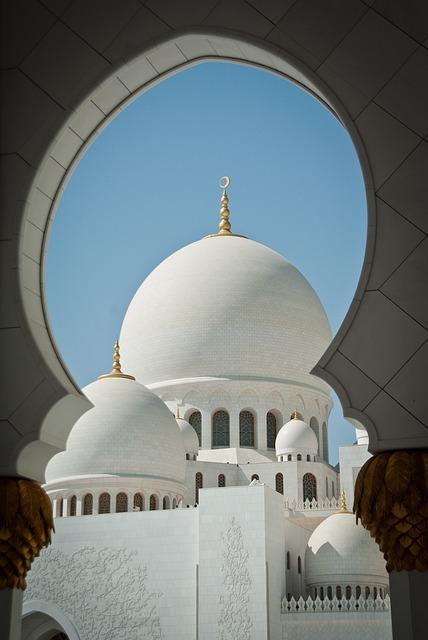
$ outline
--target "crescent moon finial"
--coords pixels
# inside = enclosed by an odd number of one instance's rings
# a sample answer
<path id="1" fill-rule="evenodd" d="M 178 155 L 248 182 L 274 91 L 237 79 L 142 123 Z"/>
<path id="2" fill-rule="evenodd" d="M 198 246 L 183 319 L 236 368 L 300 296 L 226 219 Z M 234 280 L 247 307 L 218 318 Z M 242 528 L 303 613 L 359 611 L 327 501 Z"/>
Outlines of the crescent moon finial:
<path id="1" fill-rule="evenodd" d="M 230 184 L 231 180 L 229 176 L 225 176 L 221 178 L 220 177 L 219 184 L 220 188 L 224 189 L 225 191 Z"/>
<path id="2" fill-rule="evenodd" d="M 229 220 L 230 213 L 228 207 L 229 199 L 226 190 L 230 183 L 230 176 L 225 176 L 220 179 L 219 184 L 223 191 L 221 198 L 220 219 L 218 235 L 232 235 L 231 226 Z"/>

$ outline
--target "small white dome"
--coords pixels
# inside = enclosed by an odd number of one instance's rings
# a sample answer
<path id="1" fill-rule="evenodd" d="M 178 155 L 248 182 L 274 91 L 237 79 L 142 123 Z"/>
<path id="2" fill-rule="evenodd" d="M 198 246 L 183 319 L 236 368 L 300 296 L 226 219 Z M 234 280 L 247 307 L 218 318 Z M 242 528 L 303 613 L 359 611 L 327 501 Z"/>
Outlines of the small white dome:
<path id="1" fill-rule="evenodd" d="M 313 532 L 308 542 L 305 559 L 306 567 L 306 580 L 308 587 L 320 585 L 353 585 L 357 584 L 361 586 L 382 585 L 388 586 L 388 578 L 385 566 L 385 561 L 376 543 L 367 530 L 360 524 L 356 525 L 355 514 L 338 512 L 325 519 Z"/>
<path id="2" fill-rule="evenodd" d="M 199 442 L 198 437 L 194 429 L 191 424 L 182 418 L 176 416 L 176 421 L 181 431 L 183 439 L 183 444 L 186 454 L 198 454 L 199 448 Z"/>
<path id="3" fill-rule="evenodd" d="M 308 454 L 312 456 L 317 455 L 318 451 L 318 443 L 317 438 L 314 432 L 308 424 L 302 420 L 297 418 L 292 418 L 290 421 L 283 425 L 277 435 L 275 443 L 276 455 L 281 456 L 285 454 L 300 453 L 304 455 Z"/>
<path id="4" fill-rule="evenodd" d="M 123 476 L 153 477 L 183 484 L 185 475 L 185 455 L 181 433 L 173 416 L 163 401 L 148 389 L 134 380 L 123 378 L 105 377 L 92 383 L 83 389 L 84 393 L 94 405 L 75 424 L 68 439 L 66 450 L 54 456 L 47 466 L 46 479 L 47 483 L 66 478 L 85 475 L 108 474 Z"/>

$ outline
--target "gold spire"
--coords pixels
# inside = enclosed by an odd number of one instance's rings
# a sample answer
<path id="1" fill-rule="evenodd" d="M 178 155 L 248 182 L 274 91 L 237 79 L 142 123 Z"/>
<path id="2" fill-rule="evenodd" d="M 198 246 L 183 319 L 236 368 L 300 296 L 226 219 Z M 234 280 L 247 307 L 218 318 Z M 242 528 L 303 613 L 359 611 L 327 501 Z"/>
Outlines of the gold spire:
<path id="1" fill-rule="evenodd" d="M 117 340 L 114 345 L 114 353 L 113 358 L 112 369 L 110 373 L 98 376 L 98 379 L 111 378 L 124 378 L 128 379 L 135 380 L 134 376 L 122 373 L 121 369 L 120 356 L 120 350 L 119 343 Z"/>
<path id="2" fill-rule="evenodd" d="M 226 176 L 220 179 L 220 186 L 223 190 L 221 198 L 220 219 L 218 235 L 233 235 L 231 231 L 231 225 L 229 221 L 230 212 L 228 207 L 229 199 L 227 193 L 227 188 L 230 183 L 230 177 Z"/>
<path id="3" fill-rule="evenodd" d="M 345 491 L 342 490 L 340 494 L 339 505 L 339 513 L 350 513 L 347 508 Z"/>
<path id="4" fill-rule="evenodd" d="M 295 409 L 290 417 L 290 420 L 303 420 L 303 416 Z"/>

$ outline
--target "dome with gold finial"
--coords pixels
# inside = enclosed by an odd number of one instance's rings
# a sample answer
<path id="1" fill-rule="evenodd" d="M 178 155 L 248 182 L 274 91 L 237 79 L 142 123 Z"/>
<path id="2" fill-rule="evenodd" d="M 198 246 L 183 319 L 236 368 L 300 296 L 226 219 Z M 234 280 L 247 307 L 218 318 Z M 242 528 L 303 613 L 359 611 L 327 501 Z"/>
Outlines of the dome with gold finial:
<path id="1" fill-rule="evenodd" d="M 82 390 L 94 406 L 77 420 L 68 438 L 66 450 L 53 457 L 46 467 L 46 479 L 48 483 L 85 476 L 130 476 L 142 479 L 155 477 L 162 483 L 173 483 L 175 487 L 183 483 L 185 471 L 185 455 L 181 433 L 173 416 L 162 400 L 148 389 L 136 381 L 133 376 L 122 372 L 120 360 L 119 344 L 115 343 L 112 372 L 103 375 Z"/>
<path id="2" fill-rule="evenodd" d="M 318 453 L 318 441 L 314 432 L 308 424 L 304 422 L 300 413 L 294 410 L 289 421 L 282 426 L 277 435 L 275 443 L 276 455 L 279 460 L 288 455 L 300 454 L 306 461 L 308 454 L 312 460 Z"/>
<path id="3" fill-rule="evenodd" d="M 340 593 L 345 597 L 347 587 L 354 597 L 375 595 L 382 592 L 384 596 L 388 589 L 388 577 L 383 556 L 375 541 L 361 524 L 357 524 L 355 515 L 348 511 L 344 492 L 342 490 L 339 503 L 339 511 L 328 517 L 316 527 L 308 541 L 305 557 L 305 575 L 307 587 L 312 596 L 328 597 L 329 588 L 333 597 Z M 324 596 L 320 593 L 322 587 Z"/>
<path id="4" fill-rule="evenodd" d="M 234 233 L 231 227 L 227 178 L 222 183 L 219 231 L 177 251 L 166 259 L 145 279 L 131 301 L 123 321 L 120 337 L 124 363 L 139 381 L 155 389 L 164 385 L 220 379 L 263 380 L 272 382 L 300 384 L 305 388 L 328 393 L 328 385 L 309 373 L 331 342 L 331 332 L 324 309 L 316 293 L 298 269 L 276 252 L 264 245 Z"/>

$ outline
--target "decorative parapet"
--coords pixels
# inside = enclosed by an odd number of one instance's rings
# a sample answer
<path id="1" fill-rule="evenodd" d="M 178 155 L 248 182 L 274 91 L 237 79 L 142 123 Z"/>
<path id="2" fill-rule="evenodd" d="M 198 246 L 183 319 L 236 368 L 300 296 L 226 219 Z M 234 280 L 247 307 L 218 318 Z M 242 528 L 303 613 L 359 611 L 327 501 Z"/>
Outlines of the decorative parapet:
<path id="1" fill-rule="evenodd" d="M 326 498 L 320 501 L 313 499 L 310 501 L 309 499 L 297 501 L 298 500 L 289 501 L 285 501 L 286 508 L 295 511 L 303 511 L 328 510 L 337 511 L 339 508 L 339 500 L 335 498 Z"/>
<path id="2" fill-rule="evenodd" d="M 352 612 L 378 612 L 390 610 L 390 598 L 388 594 L 382 599 L 379 595 L 375 598 L 369 596 L 367 599 L 361 596 L 357 599 L 353 596 L 348 599 L 344 597 L 340 599 L 336 598 L 322 600 L 318 597 L 314 600 L 310 596 L 305 600 L 302 596 L 297 600 L 293 597 L 289 600 L 283 599 L 280 612 L 285 614 L 292 613 L 322 613 L 341 612 L 345 613 Z"/>

